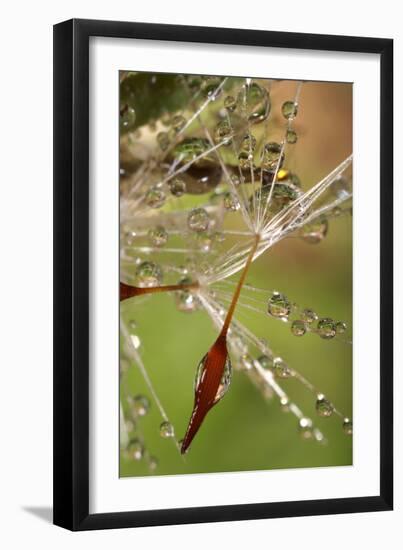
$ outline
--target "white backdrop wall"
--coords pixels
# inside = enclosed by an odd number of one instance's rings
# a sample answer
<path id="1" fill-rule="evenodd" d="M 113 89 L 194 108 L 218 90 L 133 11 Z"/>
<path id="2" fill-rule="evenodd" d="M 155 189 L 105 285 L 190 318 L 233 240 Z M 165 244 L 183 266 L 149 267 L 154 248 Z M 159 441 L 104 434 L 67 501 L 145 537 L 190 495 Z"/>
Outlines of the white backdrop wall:
<path id="1" fill-rule="evenodd" d="M 387 0 L 373 8 L 367 2 L 339 0 L 335 5 L 310 0 L 273 3 L 257 0 L 252 4 L 207 0 L 197 3 L 155 0 L 144 4 L 130 0 L 88 2 L 83 0 L 23 2 L 16 0 L 2 8 L 1 57 L 1 136 L 2 142 L 0 220 L 1 227 L 0 314 L 1 331 L 0 360 L 2 374 L 0 406 L 1 431 L 0 476 L 0 544 L 5 548 L 41 547 L 45 549 L 87 548 L 90 543 L 100 549 L 114 547 L 197 549 L 219 548 L 220 544 L 236 549 L 252 546 L 310 549 L 320 545 L 327 550 L 355 547 L 378 548 L 402 537 L 400 526 L 403 520 L 402 478 L 399 466 L 403 461 L 401 398 L 396 407 L 396 510 L 390 513 L 270 520 L 235 523 L 181 526 L 73 534 L 50 525 L 52 428 L 51 394 L 52 346 L 52 274 L 52 24 L 73 17 L 248 28 L 351 35 L 391 37 L 395 39 L 395 98 L 403 98 L 403 34 L 397 1 Z M 396 154 L 395 182 L 403 182 L 403 170 L 398 158 L 403 145 L 401 129 L 403 107 L 401 99 L 395 106 Z M 395 365 L 395 394 L 400 397 L 403 387 L 399 363 L 402 356 L 402 344 L 396 342 Z M 402 296 L 396 287 L 396 334 L 401 333 Z M 403 207 L 401 186 L 396 184 L 396 215 Z M 395 252 L 401 247 L 402 222 L 397 219 Z M 401 254 L 396 260 L 396 281 L 403 276 Z"/>

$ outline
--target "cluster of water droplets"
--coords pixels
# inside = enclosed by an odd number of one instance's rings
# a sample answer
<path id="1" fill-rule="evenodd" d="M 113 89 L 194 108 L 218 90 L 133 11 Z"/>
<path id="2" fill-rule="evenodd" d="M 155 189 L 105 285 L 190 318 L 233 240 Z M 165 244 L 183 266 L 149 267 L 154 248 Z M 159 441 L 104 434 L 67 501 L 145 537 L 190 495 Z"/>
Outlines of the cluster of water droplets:
<path id="1" fill-rule="evenodd" d="M 281 320 L 290 323 L 290 330 L 293 335 L 299 337 L 303 336 L 307 333 L 313 333 L 325 340 L 329 340 L 345 333 L 347 329 L 347 324 L 343 321 L 337 321 L 329 317 L 321 317 L 313 310 L 308 308 L 302 309 L 296 304 L 291 302 L 286 295 L 274 290 L 268 301 L 267 311 L 270 316 Z"/>

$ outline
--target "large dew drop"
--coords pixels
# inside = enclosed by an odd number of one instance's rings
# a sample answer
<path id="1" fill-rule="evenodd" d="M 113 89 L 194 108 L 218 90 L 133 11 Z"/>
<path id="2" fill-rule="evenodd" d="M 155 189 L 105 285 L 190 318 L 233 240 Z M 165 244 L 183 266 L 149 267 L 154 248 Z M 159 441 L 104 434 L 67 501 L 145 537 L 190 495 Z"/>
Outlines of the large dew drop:
<path id="1" fill-rule="evenodd" d="M 229 355 L 227 355 L 223 373 L 220 382 L 213 404 L 215 404 L 222 399 L 228 390 L 231 382 L 232 376 L 232 367 Z M 195 379 L 194 388 L 195 393 L 196 393 L 205 373 L 205 365 L 207 360 L 208 354 L 206 354 L 202 359 L 197 367 Z"/>

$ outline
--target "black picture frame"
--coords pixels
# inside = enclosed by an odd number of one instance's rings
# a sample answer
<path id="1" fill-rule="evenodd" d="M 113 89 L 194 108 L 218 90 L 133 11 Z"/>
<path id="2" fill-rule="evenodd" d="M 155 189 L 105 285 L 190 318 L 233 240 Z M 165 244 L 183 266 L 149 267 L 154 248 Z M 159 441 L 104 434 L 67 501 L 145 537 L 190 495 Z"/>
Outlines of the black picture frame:
<path id="1" fill-rule="evenodd" d="M 393 216 L 393 41 L 389 39 L 318 35 L 248 30 L 73 19 L 54 26 L 54 524 L 72 530 L 84 530 L 192 523 L 391 510 L 393 504 Z M 381 145 L 380 162 L 381 265 L 380 372 L 380 494 L 367 497 L 252 504 L 94 514 L 89 514 L 89 293 L 90 287 L 89 270 L 89 40 L 92 36 L 221 44 L 351 52 L 375 53 L 381 56 L 380 95 L 381 100 L 380 135 Z"/>

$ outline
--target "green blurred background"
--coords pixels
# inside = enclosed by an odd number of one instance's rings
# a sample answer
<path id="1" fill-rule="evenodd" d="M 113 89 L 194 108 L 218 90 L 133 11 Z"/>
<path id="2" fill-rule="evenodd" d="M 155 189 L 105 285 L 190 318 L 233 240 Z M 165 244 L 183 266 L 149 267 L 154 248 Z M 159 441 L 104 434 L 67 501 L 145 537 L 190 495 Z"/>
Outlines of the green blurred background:
<path id="1" fill-rule="evenodd" d="M 164 475 L 283 468 L 334 466 L 352 464 L 352 438 L 344 434 L 340 417 L 320 418 L 315 414 L 315 396 L 293 379 L 281 381 L 283 388 L 328 439 L 326 444 L 303 440 L 299 435 L 297 421 L 293 415 L 282 411 L 277 399 L 266 400 L 244 372 L 235 371 L 229 392 L 221 402 L 211 410 L 185 458 L 181 457 L 172 441 L 159 436 L 160 415 L 153 401 L 149 413 L 138 421 L 148 452 L 159 460 L 157 470 L 150 472 L 146 462 L 130 460 L 121 452 L 120 476 Z M 348 322 L 347 338 L 325 341 L 312 333 L 298 339 L 290 333 L 290 325 L 271 318 L 236 309 L 236 317 L 258 336 L 266 338 L 272 349 L 318 388 L 347 416 L 352 417 L 352 345 L 344 340 L 352 340 L 352 219 L 348 215 L 330 220 L 328 236 L 319 245 L 310 245 L 297 238 L 290 238 L 280 242 L 255 261 L 248 275 L 247 282 L 261 288 L 281 291 L 300 306 L 314 309 L 319 314 Z M 175 429 L 178 440 L 184 435 L 193 405 L 193 385 L 196 367 L 215 339 L 216 331 L 206 313 L 199 311 L 189 314 L 177 312 L 172 295 L 162 294 L 121 302 L 121 313 L 126 320 L 135 319 L 138 326 L 136 332 L 141 340 L 141 354 L 149 375 Z M 299 113 L 294 125 L 299 137 L 289 168 L 296 171 L 307 189 L 341 162 L 352 151 L 352 85 L 335 83 L 306 83 L 302 88 Z M 280 108 L 283 100 L 292 98 L 295 82 L 281 82 L 274 92 L 272 118 L 281 120 Z M 131 394 L 150 395 L 138 369 L 131 367 L 127 374 L 127 383 Z"/>

